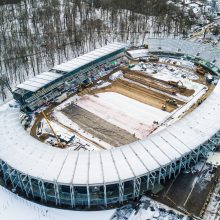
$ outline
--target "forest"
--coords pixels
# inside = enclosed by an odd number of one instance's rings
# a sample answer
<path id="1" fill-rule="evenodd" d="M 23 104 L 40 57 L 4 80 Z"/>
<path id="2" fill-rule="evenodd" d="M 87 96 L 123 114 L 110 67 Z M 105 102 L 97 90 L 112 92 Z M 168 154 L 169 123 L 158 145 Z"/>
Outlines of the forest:
<path id="1" fill-rule="evenodd" d="M 12 88 L 26 79 L 41 72 L 46 70 L 55 65 L 78 56 L 113 41 L 119 41 L 134 44 L 143 44 L 150 37 L 160 37 L 164 36 L 177 37 L 185 35 L 190 28 L 194 21 L 193 17 L 185 16 L 181 9 L 177 8 L 172 4 L 167 4 L 167 0 L 72 0 L 3 0 L 0 4 L 0 72 L 2 78 L 7 79 Z M 6 88 L 2 86 L 2 94 Z"/>

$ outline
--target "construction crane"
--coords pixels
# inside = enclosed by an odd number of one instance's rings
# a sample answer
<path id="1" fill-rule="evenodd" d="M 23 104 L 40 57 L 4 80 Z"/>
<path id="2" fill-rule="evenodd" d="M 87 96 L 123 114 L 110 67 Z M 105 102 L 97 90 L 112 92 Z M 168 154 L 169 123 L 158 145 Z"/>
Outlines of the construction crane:
<path id="1" fill-rule="evenodd" d="M 51 124 L 49 120 L 43 110 L 42 113 L 42 114 L 46 120 L 54 135 L 57 141 L 58 146 L 62 148 L 66 147 L 60 142 L 60 141 L 56 133 L 51 125 Z"/>

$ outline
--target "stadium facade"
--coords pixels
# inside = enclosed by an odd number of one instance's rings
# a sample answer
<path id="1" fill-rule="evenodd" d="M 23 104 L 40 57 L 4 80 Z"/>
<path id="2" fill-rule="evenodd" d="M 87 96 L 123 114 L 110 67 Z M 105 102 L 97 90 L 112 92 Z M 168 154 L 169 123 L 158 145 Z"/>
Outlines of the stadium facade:
<path id="1" fill-rule="evenodd" d="M 142 140 L 110 150 L 90 152 L 79 152 L 54 148 L 40 142 L 27 134 L 20 123 L 19 118 L 20 109 L 7 107 L 0 109 L 0 134 L 3 141 L 0 147 L 0 171 L 5 184 L 13 187 L 14 191 L 21 191 L 31 199 L 40 200 L 45 203 L 73 208 L 81 207 L 88 208 L 95 206 L 106 207 L 137 198 L 145 192 L 151 189 L 157 184 L 178 174 L 182 169 L 186 169 L 197 162 L 200 157 L 206 157 L 208 152 L 214 150 L 220 144 L 220 84 L 219 82 L 209 97 L 191 113 L 165 129 Z M 217 76 L 220 74 L 220 51 L 209 46 L 183 40 L 167 39 L 148 39 L 149 52 L 162 56 L 174 57 L 180 59 L 186 59 L 199 64 L 208 69 Z M 22 98 L 24 102 L 31 97 L 35 92 L 43 91 L 44 86 L 52 85 L 61 79 L 63 85 L 64 75 L 71 75 L 71 80 L 77 72 L 73 72 L 74 68 L 69 65 L 61 64 L 48 73 L 61 74 L 58 78 L 50 79 L 43 85 L 37 84 L 35 78 L 17 87 L 15 98 L 22 94 L 18 99 Z M 112 51 L 106 52 L 106 57 L 102 58 L 102 52 L 108 50 L 98 49 L 103 51 L 96 54 L 105 66 L 105 59 L 111 62 L 110 70 L 117 66 L 125 52 L 125 45 L 115 44 L 111 44 Z M 90 68 L 89 64 L 80 64 L 80 70 L 84 69 L 83 65 L 88 65 L 84 68 L 91 72 L 85 76 L 96 76 L 101 69 L 107 66 L 100 67 L 100 63 L 93 57 L 94 66 Z M 73 65 L 80 63 L 81 57 L 72 60 Z M 33 103 L 33 109 L 39 105 L 29 100 L 24 105 Z M 77 76 L 78 82 L 86 80 Z M 119 48 L 114 48 L 114 45 L 118 45 Z M 62 87 L 61 93 L 66 90 Z M 74 85 L 78 84 L 74 80 Z M 32 95 L 24 96 L 28 93 Z"/>

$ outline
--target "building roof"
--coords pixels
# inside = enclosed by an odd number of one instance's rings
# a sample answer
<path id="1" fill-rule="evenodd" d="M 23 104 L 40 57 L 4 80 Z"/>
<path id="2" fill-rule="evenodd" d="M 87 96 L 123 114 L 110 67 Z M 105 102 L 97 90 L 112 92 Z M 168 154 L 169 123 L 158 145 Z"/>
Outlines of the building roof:
<path id="1" fill-rule="evenodd" d="M 131 179 L 144 175 L 151 171 L 153 171 L 174 161 L 189 153 L 207 140 L 219 130 L 220 118 L 220 84 L 219 82 L 211 95 L 196 109 L 184 118 L 165 129 L 140 141 L 135 142 L 121 147 L 109 150 L 92 152 L 79 152 L 54 148 L 35 139 L 26 133 L 19 121 L 19 109 L 8 108 L 7 110 L 0 111 L 0 132 L 1 136 L 5 141 L 4 145 L 0 147 L 0 158 L 11 166 L 28 175 L 51 182 L 55 181 L 61 184 L 85 185 L 108 184 Z"/>
<path id="2" fill-rule="evenodd" d="M 59 209 L 43 206 L 33 202 L 27 200 L 19 196 L 0 186 L 0 219 L 5 220 L 21 220 L 25 219 L 34 220 L 71 220 L 89 220 L 93 219 L 100 220 L 110 220 L 116 210 L 115 209 L 98 211 L 79 211 Z"/>
<path id="3" fill-rule="evenodd" d="M 45 86 L 55 80 L 61 77 L 61 75 L 56 73 L 50 72 L 46 72 L 39 74 L 39 75 L 28 80 L 24 82 L 23 83 L 16 86 L 18 88 L 26 90 L 33 92 L 35 92 L 41 88 Z"/>
<path id="4" fill-rule="evenodd" d="M 51 69 L 67 72 L 70 72 L 84 65 L 94 61 L 111 53 L 118 50 L 126 47 L 128 45 L 121 43 L 116 42 L 107 45 L 99 49 L 97 49 L 85 55 L 80 56 L 69 61 L 55 66 Z M 57 79 L 62 77 L 62 74 L 59 74 L 51 72 L 44 72 L 46 73 L 42 73 L 37 76 L 30 79 L 16 86 L 16 88 L 18 88 L 33 92 L 35 92 L 50 83 Z M 46 80 L 44 81 L 40 81 L 39 78 L 44 79 Z"/>
<path id="5" fill-rule="evenodd" d="M 19 118 L 19 109 L 9 108 L 10 107 L 0 109 L 0 133 L 1 137 L 4 142 L 0 149 L 0 158 L 12 167 L 25 174 L 50 182 L 56 182 L 60 184 L 87 185 L 97 185 L 118 183 L 120 181 L 127 181 L 147 174 L 171 163 L 189 154 L 219 131 L 220 125 L 220 81 L 207 99 L 192 112 L 170 126 L 149 136 L 145 139 L 133 143 L 109 150 L 92 152 L 80 152 L 55 148 L 40 142 L 27 134 L 20 123 Z M 207 55 L 201 45 L 199 47 L 191 42 L 176 40 L 159 40 L 153 39 L 149 41 L 149 51 L 157 51 L 159 44 L 163 51 L 177 51 L 180 46 L 183 53 L 195 55 L 200 51 L 204 59 L 206 56 L 210 61 L 210 55 Z M 204 45 L 208 54 L 210 49 Z M 220 56 L 215 59 L 219 61 Z"/>

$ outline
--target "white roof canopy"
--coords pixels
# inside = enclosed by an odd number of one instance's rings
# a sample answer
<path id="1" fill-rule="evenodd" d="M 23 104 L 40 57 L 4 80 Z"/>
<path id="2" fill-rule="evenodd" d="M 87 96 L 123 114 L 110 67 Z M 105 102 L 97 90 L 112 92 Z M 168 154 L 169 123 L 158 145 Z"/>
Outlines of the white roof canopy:
<path id="1" fill-rule="evenodd" d="M 220 120 L 220 84 L 219 82 L 211 95 L 196 109 L 191 113 L 179 121 L 159 132 L 146 138 L 145 140 L 138 141 L 121 147 L 109 150 L 93 152 L 79 152 L 54 148 L 35 139 L 26 133 L 19 121 L 19 110 L 10 108 L 0 111 L 0 135 L 5 140 L 0 149 L 0 158 L 11 166 L 23 173 L 51 182 L 55 181 L 62 184 L 87 185 L 93 185 L 117 183 L 119 180 L 124 181 L 145 175 L 149 172 L 153 171 L 174 161 L 189 153 L 203 143 L 219 130 Z"/>

